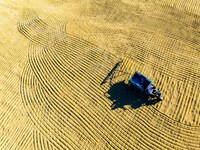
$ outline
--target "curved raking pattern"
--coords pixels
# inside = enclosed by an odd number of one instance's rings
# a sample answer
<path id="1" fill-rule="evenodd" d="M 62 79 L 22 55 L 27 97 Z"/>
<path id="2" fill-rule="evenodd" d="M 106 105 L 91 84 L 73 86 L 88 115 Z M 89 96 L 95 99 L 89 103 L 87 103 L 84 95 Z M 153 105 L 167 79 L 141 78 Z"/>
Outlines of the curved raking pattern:
<path id="1" fill-rule="evenodd" d="M 195 127 L 189 126 L 177 121 L 176 117 L 171 118 L 160 112 L 158 106 L 154 107 L 142 107 L 136 110 L 130 109 L 124 111 L 120 110 L 112 111 L 110 108 L 111 102 L 102 94 L 110 87 L 106 86 L 103 89 L 100 85 L 106 75 L 119 60 L 116 56 L 102 49 L 95 45 L 77 37 L 67 34 L 61 30 L 52 27 L 42 21 L 38 16 L 28 20 L 21 18 L 18 23 L 18 30 L 26 37 L 30 40 L 29 55 L 29 59 L 21 78 L 21 93 L 24 106 L 32 121 L 38 130 L 34 134 L 34 140 L 35 150 L 40 144 L 39 148 L 73 149 L 133 149 L 137 147 L 143 149 L 148 149 L 152 148 L 163 149 L 198 149 L 200 145 L 200 132 L 199 127 Z M 120 70 L 124 71 L 133 70 L 143 71 L 148 70 L 146 66 L 139 64 L 132 59 L 125 57 Z M 167 82 L 167 76 L 161 73 L 157 72 L 155 74 L 156 78 L 166 79 Z M 118 82 L 122 78 L 115 78 L 113 82 Z M 125 77 L 126 81 L 130 75 L 126 75 Z M 161 80 L 157 84 L 161 85 Z M 150 70 L 146 72 L 153 73 Z M 163 94 L 167 94 L 165 90 Z"/>

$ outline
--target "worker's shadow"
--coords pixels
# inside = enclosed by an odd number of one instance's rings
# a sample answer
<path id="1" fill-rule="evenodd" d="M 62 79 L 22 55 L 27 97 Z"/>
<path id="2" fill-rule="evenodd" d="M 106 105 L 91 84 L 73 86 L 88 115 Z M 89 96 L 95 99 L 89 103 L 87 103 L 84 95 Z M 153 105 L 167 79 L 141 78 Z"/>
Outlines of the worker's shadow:
<path id="1" fill-rule="evenodd" d="M 151 105 L 155 104 L 147 100 L 149 99 L 143 95 L 142 96 L 139 92 L 129 88 L 127 84 L 123 81 L 116 83 L 111 86 L 110 89 L 104 94 L 114 103 L 111 106 L 112 109 L 122 108 L 125 109 L 124 106 L 127 105 L 131 106 L 132 108 L 136 109 L 144 105 Z"/>

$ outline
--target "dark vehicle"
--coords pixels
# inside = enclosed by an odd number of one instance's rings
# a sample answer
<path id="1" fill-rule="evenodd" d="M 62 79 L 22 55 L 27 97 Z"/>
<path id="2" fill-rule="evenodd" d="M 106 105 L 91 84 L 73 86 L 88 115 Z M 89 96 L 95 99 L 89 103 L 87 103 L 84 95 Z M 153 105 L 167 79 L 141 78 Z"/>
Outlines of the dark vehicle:
<path id="1" fill-rule="evenodd" d="M 142 94 L 143 94 L 143 95 L 148 97 L 148 101 L 149 100 L 156 102 L 161 101 L 163 99 L 159 89 L 156 92 L 156 89 L 154 85 L 153 85 L 151 80 L 150 80 L 146 77 L 140 73 L 139 72 L 135 72 L 131 78 L 129 80 L 128 86 L 133 89 Z"/>

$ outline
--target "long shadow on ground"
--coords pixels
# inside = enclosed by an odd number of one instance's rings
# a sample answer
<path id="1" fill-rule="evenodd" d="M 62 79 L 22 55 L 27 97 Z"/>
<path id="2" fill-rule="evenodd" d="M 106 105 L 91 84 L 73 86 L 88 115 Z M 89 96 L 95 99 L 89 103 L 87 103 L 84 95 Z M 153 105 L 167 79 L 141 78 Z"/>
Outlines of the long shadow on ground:
<path id="1" fill-rule="evenodd" d="M 148 97 L 144 96 L 146 95 L 143 95 L 134 89 L 130 89 L 127 84 L 123 81 L 117 83 L 112 85 L 108 91 L 105 93 L 109 95 L 108 97 L 113 103 L 111 107 L 112 109 L 123 108 L 124 108 L 125 105 L 128 105 L 135 109 L 136 109 L 144 105 L 151 105 L 156 104 L 148 100 Z"/>

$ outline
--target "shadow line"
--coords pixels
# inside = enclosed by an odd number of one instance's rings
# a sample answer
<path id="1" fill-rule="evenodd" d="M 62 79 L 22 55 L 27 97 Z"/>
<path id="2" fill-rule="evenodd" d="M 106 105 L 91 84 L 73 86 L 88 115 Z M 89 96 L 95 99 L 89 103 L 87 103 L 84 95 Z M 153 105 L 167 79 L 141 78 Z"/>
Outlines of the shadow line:
<path id="1" fill-rule="evenodd" d="M 107 80 L 111 78 L 112 78 L 113 75 L 116 70 L 120 65 L 122 62 L 123 61 L 119 61 L 119 62 L 115 64 L 115 65 L 112 69 L 108 74 L 105 79 L 104 79 L 100 85 L 104 85 L 102 84 L 106 83 Z"/>

